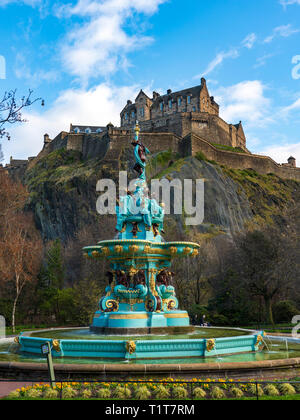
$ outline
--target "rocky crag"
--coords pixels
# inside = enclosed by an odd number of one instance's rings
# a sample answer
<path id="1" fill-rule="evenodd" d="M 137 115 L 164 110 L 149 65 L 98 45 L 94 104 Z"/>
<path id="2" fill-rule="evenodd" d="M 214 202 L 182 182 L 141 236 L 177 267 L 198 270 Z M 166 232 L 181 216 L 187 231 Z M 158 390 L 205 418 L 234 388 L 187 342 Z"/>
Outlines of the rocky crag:
<path id="1" fill-rule="evenodd" d="M 285 211 L 299 200 L 300 190 L 300 183 L 292 180 L 284 180 L 274 175 L 261 175 L 252 170 L 231 169 L 208 160 L 200 152 L 196 156 L 183 158 L 168 149 L 151 155 L 148 167 L 148 178 L 187 179 L 205 179 L 205 218 L 203 224 L 194 228 L 185 226 L 184 216 L 167 216 L 167 234 L 175 230 L 183 240 L 191 237 L 195 240 L 223 235 L 231 235 L 242 230 L 251 224 L 259 226 L 272 223 L 283 225 L 289 224 L 284 216 Z M 98 215 L 96 211 L 96 202 L 99 195 L 96 191 L 97 180 L 108 178 L 118 181 L 119 170 L 127 170 L 130 177 L 134 177 L 132 157 L 132 146 L 128 145 L 118 152 L 118 160 L 113 164 L 102 158 L 83 159 L 81 152 L 62 148 L 40 156 L 26 171 L 24 181 L 30 193 L 29 208 L 34 212 L 36 223 L 45 241 L 59 238 L 65 242 L 72 238 L 82 229 L 87 226 L 101 226 L 99 240 L 110 236 L 113 225 L 113 218 Z"/>

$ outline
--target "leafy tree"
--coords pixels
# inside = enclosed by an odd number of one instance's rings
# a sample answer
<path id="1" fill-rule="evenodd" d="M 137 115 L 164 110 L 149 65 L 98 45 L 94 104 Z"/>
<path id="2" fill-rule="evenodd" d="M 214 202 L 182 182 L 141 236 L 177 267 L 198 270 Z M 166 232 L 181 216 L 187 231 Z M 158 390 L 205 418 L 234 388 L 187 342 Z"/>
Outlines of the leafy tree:
<path id="1" fill-rule="evenodd" d="M 55 321 L 59 321 L 61 318 L 60 314 L 63 309 L 64 305 L 62 304 L 63 290 L 65 282 L 65 266 L 62 245 L 60 240 L 57 239 L 51 243 L 46 253 L 45 260 L 39 275 L 39 280 L 37 292 L 38 292 L 38 299 L 36 305 L 41 312 L 48 317 L 54 317 Z"/>
<path id="2" fill-rule="evenodd" d="M 63 253 L 62 245 L 60 240 L 56 238 L 51 244 L 46 254 L 45 263 L 42 274 L 42 279 L 46 287 L 51 288 L 62 290 L 64 286 L 65 278 L 65 267 Z"/>

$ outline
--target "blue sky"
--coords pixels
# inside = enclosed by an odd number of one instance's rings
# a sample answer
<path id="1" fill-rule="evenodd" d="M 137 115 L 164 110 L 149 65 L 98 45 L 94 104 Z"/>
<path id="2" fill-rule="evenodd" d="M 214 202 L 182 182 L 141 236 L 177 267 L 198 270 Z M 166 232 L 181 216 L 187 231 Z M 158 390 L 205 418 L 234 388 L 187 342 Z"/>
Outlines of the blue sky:
<path id="1" fill-rule="evenodd" d="M 210 92 L 221 105 L 221 116 L 227 121 L 233 123 L 243 120 L 249 148 L 252 152 L 271 155 L 276 161 L 283 162 L 292 154 L 300 161 L 300 31 L 300 0 L 79 0 L 67 1 L 27 0 L 0 0 L 0 55 L 6 60 L 6 78 L 2 80 L 0 68 L 0 93 L 16 87 L 20 96 L 32 88 L 37 96 L 45 98 L 45 108 L 36 105 L 25 112 L 28 123 L 11 129 L 12 141 L 2 140 L 6 161 L 12 156 L 19 158 L 36 155 L 43 145 L 43 134 L 48 133 L 52 138 L 61 131 L 69 129 L 69 124 L 104 125 L 111 121 L 119 125 L 119 113 L 128 99 L 134 99 L 141 87 L 149 94 L 154 90 L 164 92 L 169 88 L 177 90 L 198 84 L 202 75 L 207 78 Z"/>

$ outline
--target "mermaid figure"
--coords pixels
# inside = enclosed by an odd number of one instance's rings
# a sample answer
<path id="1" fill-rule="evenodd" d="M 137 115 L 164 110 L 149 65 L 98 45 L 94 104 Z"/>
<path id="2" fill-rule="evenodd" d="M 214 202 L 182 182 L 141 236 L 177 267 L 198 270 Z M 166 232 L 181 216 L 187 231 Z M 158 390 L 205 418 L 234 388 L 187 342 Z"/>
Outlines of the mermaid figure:
<path id="1" fill-rule="evenodd" d="M 135 141 L 131 144 L 136 147 L 135 148 L 134 153 L 136 161 L 136 166 L 135 164 L 134 169 L 139 175 L 139 179 L 146 181 L 146 158 L 149 153 L 150 155 L 150 151 L 141 143 L 139 139 L 139 135 L 140 129 L 137 122 L 135 129 Z"/>

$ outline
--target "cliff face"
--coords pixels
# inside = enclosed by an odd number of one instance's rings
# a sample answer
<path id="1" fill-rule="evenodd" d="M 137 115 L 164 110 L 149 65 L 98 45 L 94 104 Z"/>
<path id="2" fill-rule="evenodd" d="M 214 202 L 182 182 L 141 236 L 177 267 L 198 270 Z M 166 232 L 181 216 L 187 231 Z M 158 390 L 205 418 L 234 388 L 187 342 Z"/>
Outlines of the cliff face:
<path id="1" fill-rule="evenodd" d="M 300 184 L 295 181 L 284 181 L 273 175 L 259 175 L 252 171 L 233 170 L 193 157 L 181 159 L 170 151 L 165 151 L 152 156 L 148 166 L 148 178 L 189 179 L 205 179 L 205 219 L 203 224 L 192 229 L 184 225 L 184 216 L 170 216 L 166 218 L 166 232 L 168 237 L 168 229 L 176 233 L 179 239 L 193 236 L 195 240 L 204 236 L 216 236 L 220 234 L 231 234 L 241 230 L 249 223 L 261 224 L 266 223 L 287 223 L 281 215 L 293 201 L 299 198 Z M 95 193 L 98 179 L 109 178 L 117 181 L 119 171 L 107 162 L 97 159 L 83 160 L 80 152 L 61 149 L 44 156 L 28 169 L 25 176 L 25 182 L 30 192 L 30 207 L 34 213 L 36 222 L 45 240 L 60 238 L 65 242 L 86 226 L 101 227 L 102 237 L 114 237 L 113 218 L 107 223 L 107 217 L 99 216 L 96 211 L 96 201 L 99 194 Z M 132 146 L 122 151 L 122 170 L 129 170 L 129 178 L 133 176 Z"/>

